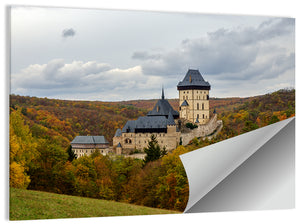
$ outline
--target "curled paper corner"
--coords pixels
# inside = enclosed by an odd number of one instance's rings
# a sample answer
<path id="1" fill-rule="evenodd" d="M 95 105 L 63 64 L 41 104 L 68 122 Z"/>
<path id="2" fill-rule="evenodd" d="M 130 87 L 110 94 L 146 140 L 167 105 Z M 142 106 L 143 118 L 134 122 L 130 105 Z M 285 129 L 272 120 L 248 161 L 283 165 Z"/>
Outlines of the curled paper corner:
<path id="1" fill-rule="evenodd" d="M 260 210 L 269 209 L 294 208 L 295 168 L 294 160 L 295 158 L 295 118 L 293 117 L 276 123 L 208 146 L 182 155 L 180 157 L 186 172 L 189 184 L 189 199 L 186 207 L 184 213 L 196 212 L 232 211 L 239 210 Z"/>

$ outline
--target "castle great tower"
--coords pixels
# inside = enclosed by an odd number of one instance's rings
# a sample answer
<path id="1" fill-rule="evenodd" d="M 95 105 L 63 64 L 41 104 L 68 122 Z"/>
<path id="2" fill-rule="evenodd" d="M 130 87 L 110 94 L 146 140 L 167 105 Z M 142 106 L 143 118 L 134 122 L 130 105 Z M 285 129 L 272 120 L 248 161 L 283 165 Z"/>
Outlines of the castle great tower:
<path id="1" fill-rule="evenodd" d="M 179 92 L 179 117 L 185 119 L 193 123 L 206 124 L 209 120 L 209 91 L 211 87 L 209 83 L 204 80 L 202 76 L 198 70 L 189 69 L 182 81 L 178 83 L 177 88 Z"/>

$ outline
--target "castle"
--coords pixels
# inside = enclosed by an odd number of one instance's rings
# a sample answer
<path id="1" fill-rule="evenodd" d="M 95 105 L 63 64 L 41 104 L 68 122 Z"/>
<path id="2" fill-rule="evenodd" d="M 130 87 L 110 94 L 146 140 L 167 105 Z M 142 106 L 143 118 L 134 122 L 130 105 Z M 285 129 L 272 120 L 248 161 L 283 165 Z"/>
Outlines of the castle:
<path id="1" fill-rule="evenodd" d="M 152 110 L 145 116 L 140 117 L 136 120 L 129 120 L 122 129 L 117 129 L 117 130 L 113 139 L 113 147 L 116 148 L 116 153 L 120 154 L 125 151 L 136 150 L 134 149 L 142 150 L 148 145 L 148 141 L 153 133 L 156 136 L 158 143 L 161 147 L 165 147 L 168 152 L 176 148 L 181 141 L 184 146 L 195 137 L 201 137 L 206 136 L 214 132 L 220 124 L 215 113 L 210 119 L 209 104 L 209 96 L 210 84 L 204 80 L 202 76 L 198 70 L 189 69 L 182 81 L 178 83 L 177 88 L 179 92 L 179 112 L 175 111 L 164 96 L 164 91 L 162 88 L 162 95 Z M 190 123 L 197 124 L 197 128 L 186 133 L 180 131 L 179 126 L 186 123 Z"/>
<path id="2" fill-rule="evenodd" d="M 129 120 L 122 129 L 117 129 L 115 136 L 113 138 L 113 145 L 117 146 L 117 154 L 120 147 L 129 150 L 139 149 L 141 150 L 146 147 L 150 138 L 151 134 L 155 134 L 158 141 L 159 145 L 166 147 L 166 150 L 171 150 L 175 148 L 179 143 L 180 133 L 174 119 L 179 119 L 179 113 L 173 109 L 169 103 L 164 97 L 164 92 L 162 89 L 162 95 L 161 99 L 157 102 L 152 111 L 148 112 L 147 116 L 140 117 L 136 120 Z"/>

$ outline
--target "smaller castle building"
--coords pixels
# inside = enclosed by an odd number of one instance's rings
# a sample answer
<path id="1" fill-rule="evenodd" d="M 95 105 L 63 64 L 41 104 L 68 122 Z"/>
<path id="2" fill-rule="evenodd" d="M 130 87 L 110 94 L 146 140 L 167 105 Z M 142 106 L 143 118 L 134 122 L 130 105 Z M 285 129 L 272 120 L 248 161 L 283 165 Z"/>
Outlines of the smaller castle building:
<path id="1" fill-rule="evenodd" d="M 89 156 L 90 155 L 98 149 L 101 154 L 106 155 L 109 151 L 109 143 L 105 138 L 104 136 L 76 136 L 72 142 L 70 143 L 72 147 L 72 149 L 77 156 L 77 158 L 81 157 L 81 156 L 85 155 Z"/>

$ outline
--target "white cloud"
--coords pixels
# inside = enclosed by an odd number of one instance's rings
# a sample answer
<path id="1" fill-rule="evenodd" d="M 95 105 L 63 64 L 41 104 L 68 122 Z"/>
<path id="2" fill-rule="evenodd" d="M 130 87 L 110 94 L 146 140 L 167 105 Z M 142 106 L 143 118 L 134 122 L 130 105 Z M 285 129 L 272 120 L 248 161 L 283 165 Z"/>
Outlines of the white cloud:
<path id="1" fill-rule="evenodd" d="M 113 68 L 109 65 L 104 63 L 98 63 L 94 61 L 86 62 L 78 61 L 74 61 L 71 63 L 66 63 L 61 59 L 55 59 L 46 64 L 38 65 L 40 64 L 31 65 L 17 73 L 11 75 L 11 92 L 15 94 L 30 95 L 34 96 L 58 98 L 63 99 L 91 99 L 108 101 L 111 100 L 127 100 L 137 98 L 144 98 L 144 96 L 151 98 L 157 94 L 155 92 L 153 96 L 153 89 L 158 90 L 162 84 L 162 78 L 158 77 L 146 76 L 144 75 L 140 66 L 136 66 L 131 68 L 125 69 Z"/>

